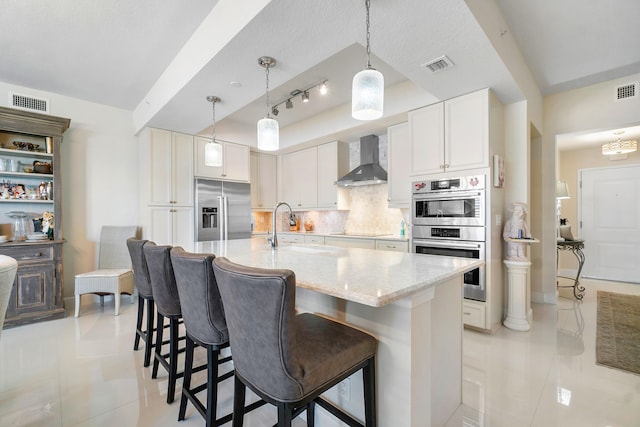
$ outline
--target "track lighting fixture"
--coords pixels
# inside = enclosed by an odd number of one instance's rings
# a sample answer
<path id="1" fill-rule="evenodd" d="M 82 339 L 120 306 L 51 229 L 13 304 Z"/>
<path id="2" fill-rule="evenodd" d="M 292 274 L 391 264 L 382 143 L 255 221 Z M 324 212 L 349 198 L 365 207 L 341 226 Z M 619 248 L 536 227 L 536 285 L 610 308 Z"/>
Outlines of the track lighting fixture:
<path id="1" fill-rule="evenodd" d="M 292 90 L 286 98 L 284 98 L 273 104 L 271 111 L 273 115 L 277 115 L 279 111 L 278 107 L 284 104 L 287 109 L 293 109 L 293 99 L 298 96 L 300 96 L 303 103 L 309 102 L 310 98 L 310 91 L 316 88 L 318 88 L 319 93 L 322 95 L 326 95 L 328 92 L 328 85 L 327 87 L 328 80 L 321 80 L 310 85 L 302 89 L 296 89 Z"/>

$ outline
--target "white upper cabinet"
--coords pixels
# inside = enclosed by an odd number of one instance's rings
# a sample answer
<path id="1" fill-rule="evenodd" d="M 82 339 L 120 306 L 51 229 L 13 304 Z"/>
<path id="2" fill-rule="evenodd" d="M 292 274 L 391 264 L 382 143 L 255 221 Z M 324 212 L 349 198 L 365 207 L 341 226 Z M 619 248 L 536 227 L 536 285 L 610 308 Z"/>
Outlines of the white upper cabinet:
<path id="1" fill-rule="evenodd" d="M 195 137 L 195 155 L 194 159 L 195 167 L 195 176 L 198 177 L 233 181 L 246 182 L 250 182 L 250 150 L 248 146 L 244 145 L 227 142 L 218 142 L 222 145 L 223 151 L 223 165 L 220 167 L 214 167 L 205 165 L 204 158 L 205 145 L 210 142 L 211 138 Z"/>
<path id="2" fill-rule="evenodd" d="M 476 92 L 448 100 L 444 102 L 428 106 L 409 112 L 409 119 L 411 138 L 411 176 L 462 170 L 485 167 L 489 167 L 489 89 L 484 89 Z"/>
<path id="3" fill-rule="evenodd" d="M 253 209 L 272 209 L 277 202 L 277 176 L 276 171 L 277 157 L 273 155 L 256 152 L 250 152 L 251 166 L 251 205 Z"/>
<path id="4" fill-rule="evenodd" d="M 318 208 L 323 208 L 346 209 L 348 206 L 348 190 L 337 186 L 336 181 L 341 177 L 349 172 L 349 148 L 347 143 L 335 141 L 317 146 L 318 180 L 318 185 L 317 204 Z"/>
<path id="5" fill-rule="evenodd" d="M 282 201 L 289 203 L 293 209 L 299 210 L 317 207 L 317 203 L 318 165 L 317 146 L 306 149 L 286 154 L 282 156 L 281 190 L 282 197 Z"/>
<path id="6" fill-rule="evenodd" d="M 388 182 L 388 206 L 391 208 L 406 208 L 410 207 L 411 191 L 410 166 L 412 161 L 411 154 L 411 145 L 410 128 L 408 122 L 398 124 L 388 127 L 387 134 L 389 159 Z"/>
<path id="7" fill-rule="evenodd" d="M 144 158 L 148 159 L 148 163 L 144 164 L 141 169 L 142 173 L 149 171 L 141 179 L 147 182 L 148 193 L 142 195 L 150 205 L 180 205 L 189 206 L 193 204 L 193 136 L 156 129 L 148 129 L 141 137 L 141 148 L 146 151 Z"/>

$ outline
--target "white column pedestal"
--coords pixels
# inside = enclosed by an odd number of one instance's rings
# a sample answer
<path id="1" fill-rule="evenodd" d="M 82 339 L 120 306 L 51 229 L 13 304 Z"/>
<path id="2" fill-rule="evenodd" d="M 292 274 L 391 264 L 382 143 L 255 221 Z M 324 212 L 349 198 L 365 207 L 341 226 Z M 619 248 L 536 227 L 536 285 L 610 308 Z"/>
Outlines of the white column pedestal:
<path id="1" fill-rule="evenodd" d="M 503 260 L 504 264 L 507 266 L 508 286 L 508 299 L 507 316 L 503 323 L 505 327 L 519 331 L 530 331 L 530 324 L 528 318 L 527 295 L 527 277 L 531 262 L 527 261 L 517 261 Z"/>

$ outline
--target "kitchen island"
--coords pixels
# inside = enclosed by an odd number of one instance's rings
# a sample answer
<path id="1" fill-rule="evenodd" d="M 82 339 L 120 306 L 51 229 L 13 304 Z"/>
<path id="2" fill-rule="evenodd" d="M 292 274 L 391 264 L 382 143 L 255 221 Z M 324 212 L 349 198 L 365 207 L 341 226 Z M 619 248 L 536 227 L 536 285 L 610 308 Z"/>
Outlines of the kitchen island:
<path id="1" fill-rule="evenodd" d="M 267 268 L 284 268 L 295 272 L 297 285 L 296 304 L 297 310 L 317 313 L 366 331 L 378 338 L 377 376 L 378 426 L 442 426 L 461 404 L 462 364 L 462 273 L 483 264 L 477 260 L 364 249 L 295 244 L 283 245 L 274 250 L 261 238 L 219 242 L 198 242 L 197 252 L 210 252 L 247 266 Z M 337 389 L 329 390 L 326 396 L 358 417 L 364 419 L 361 375 L 353 375 L 339 394 Z M 326 425 L 321 418 L 326 415 L 319 409 L 317 413 L 318 425 Z"/>

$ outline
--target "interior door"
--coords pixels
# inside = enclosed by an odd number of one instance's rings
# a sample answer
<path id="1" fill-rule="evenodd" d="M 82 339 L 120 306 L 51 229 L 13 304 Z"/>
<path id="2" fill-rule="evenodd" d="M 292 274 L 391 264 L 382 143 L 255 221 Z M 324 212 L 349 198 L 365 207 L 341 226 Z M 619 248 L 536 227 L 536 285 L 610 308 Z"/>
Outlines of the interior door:
<path id="1" fill-rule="evenodd" d="M 608 280 L 640 283 L 640 166 L 610 168 L 580 170 L 580 179 L 582 184 L 580 209 L 581 219 L 581 238 L 585 240 L 584 251 L 586 258 L 582 276 Z"/>

